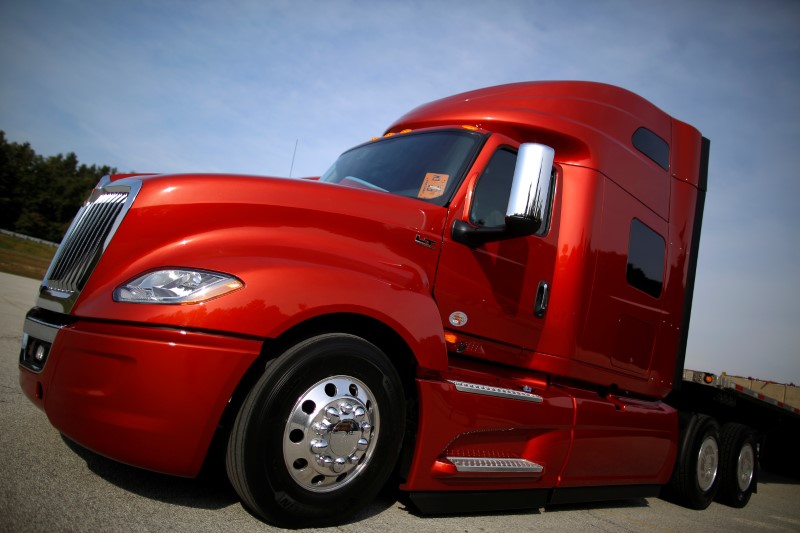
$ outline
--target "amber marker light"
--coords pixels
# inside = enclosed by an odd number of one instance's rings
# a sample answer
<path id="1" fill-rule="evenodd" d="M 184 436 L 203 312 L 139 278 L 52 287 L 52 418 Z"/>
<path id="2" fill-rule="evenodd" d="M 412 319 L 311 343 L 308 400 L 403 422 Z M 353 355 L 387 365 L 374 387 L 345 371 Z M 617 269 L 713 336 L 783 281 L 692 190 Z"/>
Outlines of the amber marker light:
<path id="1" fill-rule="evenodd" d="M 714 379 L 713 375 L 711 374 L 705 374 L 704 377 L 704 382 L 707 384 L 712 384 Z"/>

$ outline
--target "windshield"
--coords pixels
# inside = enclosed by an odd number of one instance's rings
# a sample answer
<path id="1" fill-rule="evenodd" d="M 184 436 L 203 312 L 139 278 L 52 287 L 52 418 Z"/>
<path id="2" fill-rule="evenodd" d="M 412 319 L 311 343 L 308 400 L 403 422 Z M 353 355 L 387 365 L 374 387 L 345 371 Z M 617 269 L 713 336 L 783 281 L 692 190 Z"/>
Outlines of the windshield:
<path id="1" fill-rule="evenodd" d="M 342 154 L 328 171 L 321 177 L 321 181 L 386 192 L 423 200 L 444 206 L 449 200 L 481 143 L 484 136 L 479 133 L 457 130 L 440 130 L 432 132 L 398 135 L 362 145 Z"/>

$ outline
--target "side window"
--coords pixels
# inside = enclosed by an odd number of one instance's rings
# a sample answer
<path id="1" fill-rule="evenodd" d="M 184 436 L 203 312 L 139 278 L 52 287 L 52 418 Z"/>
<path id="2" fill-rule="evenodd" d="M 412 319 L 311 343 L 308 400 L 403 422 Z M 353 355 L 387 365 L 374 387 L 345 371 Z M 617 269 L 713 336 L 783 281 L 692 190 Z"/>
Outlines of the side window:
<path id="1" fill-rule="evenodd" d="M 635 131 L 632 137 L 632 142 L 633 146 L 665 170 L 669 170 L 670 154 L 670 149 L 669 144 L 649 129 L 642 127 Z"/>
<path id="2" fill-rule="evenodd" d="M 517 154 L 509 149 L 499 149 L 492 157 L 479 179 L 475 188 L 470 215 L 470 222 L 476 226 L 490 228 L 504 227 L 505 223 L 505 216 L 516 162 Z"/>
<path id="3" fill-rule="evenodd" d="M 665 254 L 665 241 L 662 237 L 639 220 L 634 218 L 631 223 L 626 277 L 629 284 L 655 298 L 659 298 L 663 289 Z"/>

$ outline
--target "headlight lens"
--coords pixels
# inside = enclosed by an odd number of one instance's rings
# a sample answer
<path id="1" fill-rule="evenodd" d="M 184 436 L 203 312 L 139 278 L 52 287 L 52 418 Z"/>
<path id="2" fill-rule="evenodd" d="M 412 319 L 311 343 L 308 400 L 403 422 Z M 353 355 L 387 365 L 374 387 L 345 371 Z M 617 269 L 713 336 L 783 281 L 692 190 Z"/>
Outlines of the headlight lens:
<path id="1" fill-rule="evenodd" d="M 195 304 L 214 298 L 236 290 L 244 286 L 242 281 L 232 276 L 220 273 L 200 270 L 166 269 L 145 273 L 117 288 L 114 292 L 114 300 L 118 302 L 138 303 L 173 304 Z"/>

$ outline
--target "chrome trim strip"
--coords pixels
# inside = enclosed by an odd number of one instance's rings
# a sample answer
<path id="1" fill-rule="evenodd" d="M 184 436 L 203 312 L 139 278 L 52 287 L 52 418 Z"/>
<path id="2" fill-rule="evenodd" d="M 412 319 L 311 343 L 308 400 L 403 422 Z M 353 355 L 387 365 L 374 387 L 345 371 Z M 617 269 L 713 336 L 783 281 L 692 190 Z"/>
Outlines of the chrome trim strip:
<path id="1" fill-rule="evenodd" d="M 543 397 L 531 393 L 504 388 L 472 383 L 452 380 L 447 381 L 452 383 L 459 392 L 469 393 L 509 399 L 519 400 L 537 403 L 543 403 Z"/>
<path id="2" fill-rule="evenodd" d="M 53 343 L 56 337 L 58 332 L 63 326 L 51 324 L 28 316 L 25 321 L 23 329 L 24 333 L 44 342 Z"/>
<path id="3" fill-rule="evenodd" d="M 494 458 L 472 457 L 446 457 L 446 459 L 454 464 L 458 472 L 469 472 L 488 473 L 511 472 L 541 474 L 544 470 L 543 466 L 524 459 L 516 458 Z"/>

